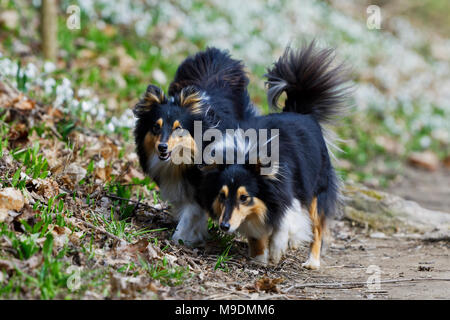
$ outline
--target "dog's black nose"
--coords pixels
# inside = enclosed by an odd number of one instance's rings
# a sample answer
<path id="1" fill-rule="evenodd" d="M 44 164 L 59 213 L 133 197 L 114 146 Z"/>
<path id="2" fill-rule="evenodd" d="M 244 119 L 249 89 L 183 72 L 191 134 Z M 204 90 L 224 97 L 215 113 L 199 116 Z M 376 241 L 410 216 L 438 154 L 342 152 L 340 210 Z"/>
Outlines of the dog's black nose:
<path id="1" fill-rule="evenodd" d="M 158 145 L 158 150 L 161 152 L 167 152 L 168 146 L 166 143 L 162 143 Z"/>
<path id="2" fill-rule="evenodd" d="M 230 224 L 227 222 L 222 222 L 220 225 L 220 229 L 224 231 L 228 231 L 230 228 Z"/>

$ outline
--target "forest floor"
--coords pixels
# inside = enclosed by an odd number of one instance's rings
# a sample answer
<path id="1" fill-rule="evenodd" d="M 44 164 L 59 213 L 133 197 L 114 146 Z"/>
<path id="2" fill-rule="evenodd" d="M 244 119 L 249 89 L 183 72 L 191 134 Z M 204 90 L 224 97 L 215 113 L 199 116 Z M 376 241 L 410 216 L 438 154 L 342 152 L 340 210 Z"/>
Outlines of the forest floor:
<path id="1" fill-rule="evenodd" d="M 432 172 L 425 170 L 406 166 L 403 171 L 402 178 L 398 181 L 390 185 L 387 190 L 408 200 L 412 200 L 427 208 L 444 212 L 450 212 L 450 169 L 448 168 L 442 167 L 437 170 Z"/>
<path id="2" fill-rule="evenodd" d="M 331 240 L 323 257 L 321 269 L 317 271 L 304 270 L 300 265 L 307 257 L 307 248 L 288 252 L 276 267 L 255 265 L 247 257 L 247 245 L 244 241 L 220 233 L 214 225 L 210 225 L 211 240 L 202 248 L 192 249 L 173 243 L 170 239 L 176 225 L 167 212 L 171 209 L 159 198 L 157 186 L 140 172 L 132 143 L 125 143 L 84 127 L 79 120 L 65 115 L 53 108 L 28 99 L 4 83 L 0 91 L 0 241 L 0 297 L 27 299 L 181 299 L 339 299 L 390 298 L 395 299 L 450 298 L 449 240 L 431 242 L 422 240 L 413 234 L 384 235 L 345 218 L 331 225 Z M 448 213 L 448 168 L 432 173 L 406 169 L 405 180 L 392 187 L 393 192 Z M 367 286 L 367 280 L 377 276 L 379 271 L 380 287 L 375 290 Z M 10 201 L 8 197 L 11 192 L 19 195 Z"/>
<path id="3" fill-rule="evenodd" d="M 323 256 L 321 270 L 314 271 L 302 269 L 301 264 L 307 257 L 307 248 L 289 252 L 277 266 L 263 267 L 251 263 L 245 258 L 246 244 L 240 243 L 235 247 L 236 255 L 228 262 L 229 272 L 218 270 L 209 273 L 202 265 L 205 260 L 214 259 L 214 255 L 190 255 L 189 259 L 196 263 L 205 275 L 202 279 L 198 278 L 189 286 L 173 291 L 177 297 L 191 299 L 392 299 L 450 299 L 450 285 L 449 242 L 427 242 L 415 239 L 388 237 L 379 239 L 370 237 L 364 229 L 353 225 L 348 221 L 339 221 L 333 229 L 334 238 Z M 380 288 L 367 287 L 367 280 L 374 275 L 374 271 L 379 272 Z M 436 279 L 447 279 L 441 281 Z"/>

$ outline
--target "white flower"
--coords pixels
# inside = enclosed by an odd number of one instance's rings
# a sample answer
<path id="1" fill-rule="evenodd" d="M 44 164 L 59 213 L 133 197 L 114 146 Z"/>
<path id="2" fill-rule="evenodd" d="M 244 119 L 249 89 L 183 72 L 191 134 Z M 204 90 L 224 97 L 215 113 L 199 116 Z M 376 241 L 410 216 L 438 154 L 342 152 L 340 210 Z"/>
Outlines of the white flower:
<path id="1" fill-rule="evenodd" d="M 33 79 L 37 76 L 38 70 L 36 66 L 32 63 L 28 63 L 26 67 L 24 73 L 27 77 L 29 80 Z"/>
<path id="2" fill-rule="evenodd" d="M 162 85 L 166 84 L 167 80 L 167 78 L 165 74 L 159 69 L 154 69 L 152 73 L 152 78 L 158 82 L 158 83 Z"/>
<path id="3" fill-rule="evenodd" d="M 107 126 L 107 130 L 111 132 L 114 132 L 115 131 L 115 127 L 113 123 L 111 121 Z"/>
<path id="4" fill-rule="evenodd" d="M 429 136 L 424 136 L 420 139 L 419 143 L 420 142 L 421 147 L 425 149 L 429 147 L 431 144 L 431 140 Z"/>
<path id="5" fill-rule="evenodd" d="M 81 108 L 83 112 L 88 112 L 92 107 L 91 103 L 89 102 L 91 101 L 82 101 L 81 104 Z"/>
<path id="6" fill-rule="evenodd" d="M 53 63 L 49 61 L 48 61 L 44 63 L 44 72 L 47 73 L 51 73 L 55 71 L 56 69 L 56 65 Z"/>
<path id="7" fill-rule="evenodd" d="M 49 95 L 53 93 L 53 90 L 56 84 L 56 82 L 53 78 L 49 78 L 45 80 L 43 84 L 44 88 L 44 91 L 46 95 Z"/>
<path id="8" fill-rule="evenodd" d="M 86 88 L 80 88 L 78 91 L 78 96 L 81 97 L 89 97 L 91 94 L 91 90 Z"/>

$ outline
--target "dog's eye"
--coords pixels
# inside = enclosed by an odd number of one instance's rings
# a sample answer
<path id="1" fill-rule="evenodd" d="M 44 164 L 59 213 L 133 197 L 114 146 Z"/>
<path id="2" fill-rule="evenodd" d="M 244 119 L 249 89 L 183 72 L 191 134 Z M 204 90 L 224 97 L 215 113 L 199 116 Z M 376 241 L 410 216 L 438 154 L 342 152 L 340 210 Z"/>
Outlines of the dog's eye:
<path id="1" fill-rule="evenodd" d="M 161 129 L 159 125 L 158 124 L 154 124 L 152 130 L 155 134 L 158 134 L 159 133 Z"/>
<path id="2" fill-rule="evenodd" d="M 226 197 L 224 192 L 220 192 L 222 193 L 219 193 L 219 200 L 223 202 L 224 201 Z"/>
<path id="3" fill-rule="evenodd" d="M 249 196 L 242 194 L 244 195 L 239 196 L 241 197 L 239 198 L 242 203 L 248 202 L 247 201 L 249 197 Z"/>

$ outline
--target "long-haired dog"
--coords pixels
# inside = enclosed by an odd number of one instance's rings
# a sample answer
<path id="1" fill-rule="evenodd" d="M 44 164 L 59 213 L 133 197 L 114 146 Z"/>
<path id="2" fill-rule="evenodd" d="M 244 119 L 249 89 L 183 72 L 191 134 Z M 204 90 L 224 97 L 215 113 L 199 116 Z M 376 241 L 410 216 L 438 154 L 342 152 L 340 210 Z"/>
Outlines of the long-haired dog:
<path id="1" fill-rule="evenodd" d="M 343 65 L 333 66 L 333 50 L 327 49 L 318 50 L 313 42 L 298 51 L 287 48 L 284 53 L 268 72 L 268 98 L 269 104 L 276 107 L 283 92 L 287 95 L 282 112 L 261 116 L 255 116 L 245 121 L 239 121 L 239 128 L 243 130 L 254 129 L 278 129 L 279 159 L 269 174 L 261 174 L 261 170 L 265 167 L 259 153 L 256 163 L 209 166 L 205 172 L 200 194 L 203 205 L 213 218 L 218 219 L 220 229 L 226 232 L 238 232 L 247 237 L 251 257 L 262 263 L 272 262 L 277 263 L 288 248 L 296 248 L 304 241 L 311 242 L 309 258 L 302 266 L 311 269 L 319 269 L 322 238 L 326 219 L 336 213 L 340 206 L 339 181 L 331 163 L 326 141 L 324 137 L 325 130 L 320 124 L 330 123 L 344 110 L 350 87 L 347 83 L 349 73 Z M 244 153 L 248 154 L 252 147 L 247 145 L 246 137 L 241 134 L 231 139 L 231 144 L 221 142 L 218 152 L 224 152 L 223 148 L 244 149 Z"/>
<path id="2" fill-rule="evenodd" d="M 201 121 L 204 128 L 232 126 L 233 122 L 253 116 L 253 111 L 247 91 L 248 79 L 242 63 L 231 58 L 227 52 L 214 48 L 209 48 L 188 58 L 180 65 L 170 86 L 168 96 L 157 86 L 149 85 L 144 95 L 134 108 L 134 113 L 137 119 L 134 134 L 140 164 L 145 172 L 158 184 L 162 198 L 169 201 L 172 206 L 171 214 L 179 221 L 173 237 L 174 241 L 182 240 L 186 245 L 201 244 L 207 234 L 207 215 L 195 200 L 195 187 L 200 181 L 201 173 L 191 160 L 195 152 L 199 151 L 194 139 L 194 121 Z M 181 152 L 186 161 L 175 161 L 175 155 Z"/>

